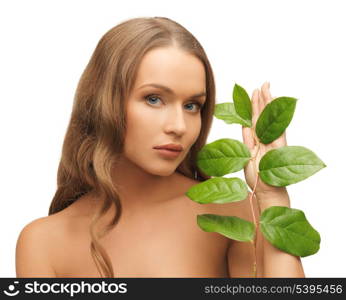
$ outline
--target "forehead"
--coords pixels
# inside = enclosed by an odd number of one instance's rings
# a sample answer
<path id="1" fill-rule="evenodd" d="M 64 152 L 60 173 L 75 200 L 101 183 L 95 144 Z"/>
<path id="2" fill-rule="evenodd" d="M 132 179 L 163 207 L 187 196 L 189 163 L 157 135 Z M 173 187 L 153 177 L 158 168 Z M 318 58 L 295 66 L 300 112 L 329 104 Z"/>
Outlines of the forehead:
<path id="1" fill-rule="evenodd" d="M 150 51 L 144 56 L 139 66 L 136 78 L 135 89 L 136 89 L 145 84 L 150 83 L 156 83 L 167 86 L 176 91 L 183 94 L 191 94 L 191 92 L 201 92 L 205 90 L 205 72 L 203 64 L 198 58 L 184 51 L 174 47 L 168 47 L 166 48 L 157 48 Z"/>

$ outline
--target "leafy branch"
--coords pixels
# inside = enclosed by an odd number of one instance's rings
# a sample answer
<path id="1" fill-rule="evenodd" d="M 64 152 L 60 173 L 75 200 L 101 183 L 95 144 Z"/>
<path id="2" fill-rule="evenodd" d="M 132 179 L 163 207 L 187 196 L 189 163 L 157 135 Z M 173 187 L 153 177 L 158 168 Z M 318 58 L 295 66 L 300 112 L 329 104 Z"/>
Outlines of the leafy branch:
<path id="1" fill-rule="evenodd" d="M 310 224 L 301 210 L 282 206 L 272 206 L 259 213 L 260 217 L 258 222 L 255 217 L 253 201 L 259 177 L 267 185 L 278 187 L 284 187 L 301 181 L 311 176 L 326 166 L 313 151 L 301 146 L 283 146 L 267 151 L 257 165 L 255 183 L 250 196 L 250 202 L 253 218 L 252 222 L 233 216 L 223 216 L 212 214 L 197 215 L 197 224 L 203 230 L 209 232 L 216 232 L 234 240 L 252 243 L 256 255 L 256 234 L 258 226 L 264 238 L 277 248 L 293 255 L 303 257 L 317 253 L 320 245 L 320 235 Z M 249 193 L 247 184 L 238 177 L 226 178 L 222 176 L 243 170 L 251 160 L 256 161 L 257 152 L 253 158 L 247 145 L 234 139 L 222 138 L 206 145 L 200 150 L 197 156 L 197 165 L 200 171 L 212 178 L 198 184 L 189 189 L 186 194 L 190 199 L 201 204 L 210 203 L 216 203 L 220 204 L 245 200 Z M 228 102 L 216 104 L 214 115 L 228 124 L 238 123 L 245 127 L 250 127 L 257 144 L 269 144 L 275 140 L 283 134 L 293 118 L 297 99 L 290 97 L 278 97 L 266 105 L 258 118 L 254 127 L 252 123 L 252 106 L 250 98 L 244 88 L 235 84 L 233 91 L 233 103 Z M 254 269 L 254 277 L 257 277 L 257 259 L 255 254 Z"/>

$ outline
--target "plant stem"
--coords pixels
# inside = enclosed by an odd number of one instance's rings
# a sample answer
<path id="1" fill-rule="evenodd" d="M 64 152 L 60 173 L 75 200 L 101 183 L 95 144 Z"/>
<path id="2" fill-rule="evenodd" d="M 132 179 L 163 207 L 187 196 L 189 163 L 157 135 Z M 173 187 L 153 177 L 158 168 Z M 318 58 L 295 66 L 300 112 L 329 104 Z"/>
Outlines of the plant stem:
<path id="1" fill-rule="evenodd" d="M 250 159 L 255 161 L 254 162 L 253 167 L 254 165 L 254 171 L 256 174 L 255 187 L 254 185 L 253 193 L 254 195 L 257 186 L 259 175 L 256 165 L 256 160 L 258 153 L 260 149 L 260 144 L 259 140 L 256 135 L 254 127 L 252 127 L 252 131 L 253 137 L 255 141 L 255 146 L 257 146 L 257 150 L 255 155 Z M 258 210 L 259 216 L 261 215 L 261 211 L 259 203 L 257 197 L 256 199 Z"/>
<path id="2" fill-rule="evenodd" d="M 256 256 L 256 252 L 255 253 L 255 259 L 253 267 L 254 277 L 257 278 L 257 265 Z M 256 251 L 256 246 L 255 248 L 254 246 L 254 251 Z"/>
<path id="3" fill-rule="evenodd" d="M 255 232 L 253 245 L 254 249 L 254 256 L 255 258 L 253 267 L 254 271 L 254 277 L 257 278 L 257 255 L 256 251 L 257 237 L 258 224 L 255 216 L 253 203 L 253 199 L 256 189 L 258 181 L 259 176 L 257 170 L 256 163 L 256 159 L 260 148 L 260 144 L 258 139 L 255 133 L 254 127 L 251 128 L 252 134 L 255 142 L 255 148 L 257 145 L 256 154 L 250 159 L 254 161 L 253 165 L 254 169 L 254 173 L 256 173 L 256 175 L 255 184 L 249 200 L 250 201 L 251 211 L 252 209 L 253 222 L 255 226 Z M 260 216 L 260 210 L 258 205 L 259 214 Z"/>
<path id="4" fill-rule="evenodd" d="M 253 241 L 254 253 L 255 260 L 254 263 L 254 277 L 257 278 L 257 252 L 256 254 L 257 234 L 258 226 L 254 211 L 253 201 L 253 197 L 255 192 L 258 181 L 258 174 L 257 172 L 256 178 L 255 185 L 250 197 L 250 204 L 252 212 L 253 220 L 255 226 L 254 243 Z"/>

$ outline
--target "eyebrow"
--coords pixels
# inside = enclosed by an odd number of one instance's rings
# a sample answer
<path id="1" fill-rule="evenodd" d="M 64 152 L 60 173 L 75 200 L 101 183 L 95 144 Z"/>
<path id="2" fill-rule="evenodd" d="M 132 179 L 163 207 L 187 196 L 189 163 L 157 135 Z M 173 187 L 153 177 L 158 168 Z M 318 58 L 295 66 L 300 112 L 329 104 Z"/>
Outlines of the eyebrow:
<path id="1" fill-rule="evenodd" d="M 143 85 L 139 88 L 137 89 L 142 89 L 143 87 L 150 86 L 158 88 L 163 90 L 170 94 L 175 95 L 174 91 L 168 87 L 160 84 L 152 83 L 147 84 Z M 206 92 L 202 92 L 191 96 L 190 99 L 197 98 L 204 96 L 206 96 Z"/>

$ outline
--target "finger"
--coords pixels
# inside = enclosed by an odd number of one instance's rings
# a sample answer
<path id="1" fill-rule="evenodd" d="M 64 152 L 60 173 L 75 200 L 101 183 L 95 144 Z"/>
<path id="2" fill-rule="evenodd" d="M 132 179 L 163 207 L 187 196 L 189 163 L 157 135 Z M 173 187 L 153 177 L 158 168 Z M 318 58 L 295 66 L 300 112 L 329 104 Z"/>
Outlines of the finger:
<path id="1" fill-rule="evenodd" d="M 264 82 L 261 87 L 261 94 L 264 105 L 265 107 L 267 103 L 266 90 L 266 82 Z"/>
<path id="2" fill-rule="evenodd" d="M 255 125 L 258 119 L 259 115 L 259 110 L 258 95 L 258 91 L 257 89 L 253 91 L 252 98 L 252 115 L 253 125 Z"/>
<path id="3" fill-rule="evenodd" d="M 283 141 L 285 147 L 287 144 L 286 130 L 283 135 Z"/>
<path id="4" fill-rule="evenodd" d="M 271 102 L 272 98 L 271 97 L 269 89 L 270 88 L 270 84 L 269 82 L 265 82 L 262 86 L 262 94 L 264 97 L 264 101 L 266 105 Z"/>
<path id="5" fill-rule="evenodd" d="M 281 136 L 274 141 L 272 143 L 273 148 L 284 147 L 282 146 L 287 146 L 286 131 L 281 135 Z"/>
<path id="6" fill-rule="evenodd" d="M 259 110 L 260 114 L 262 112 L 265 106 L 265 105 L 261 89 L 260 88 L 258 95 L 259 93 L 259 101 L 258 99 Z"/>
<path id="7" fill-rule="evenodd" d="M 252 129 L 251 128 L 242 126 L 242 134 L 244 143 L 250 150 L 254 148 L 254 141 L 252 133 Z"/>

